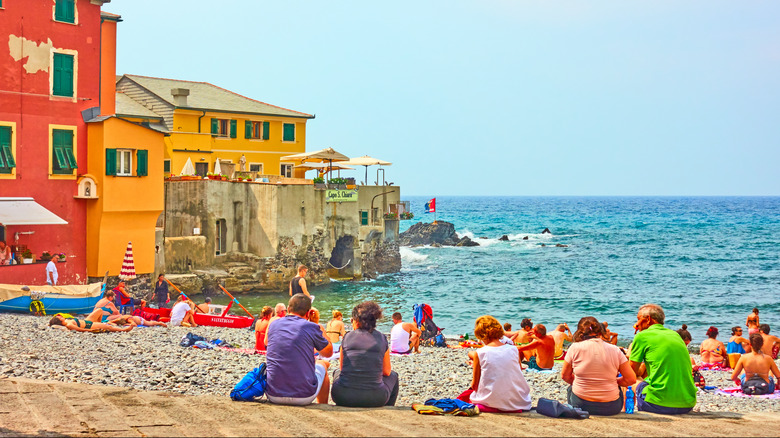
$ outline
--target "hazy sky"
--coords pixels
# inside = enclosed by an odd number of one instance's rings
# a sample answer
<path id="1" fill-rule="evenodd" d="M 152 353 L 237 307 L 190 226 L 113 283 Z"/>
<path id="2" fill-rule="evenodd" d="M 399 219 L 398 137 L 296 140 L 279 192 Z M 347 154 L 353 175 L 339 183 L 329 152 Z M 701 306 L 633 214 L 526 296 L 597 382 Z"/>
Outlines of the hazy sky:
<path id="1" fill-rule="evenodd" d="M 239 0 L 218 2 L 197 0 L 114 0 L 103 9 L 123 16 L 119 29 L 118 72 L 209 82 L 265 102 L 317 115 L 307 125 L 307 150 L 332 147 L 352 157 L 367 154 L 393 162 L 386 179 L 402 186 L 403 195 L 780 195 L 780 1 L 658 1 L 397 0 L 392 2 L 353 1 Z M 363 168 L 342 175 L 363 178 Z"/>

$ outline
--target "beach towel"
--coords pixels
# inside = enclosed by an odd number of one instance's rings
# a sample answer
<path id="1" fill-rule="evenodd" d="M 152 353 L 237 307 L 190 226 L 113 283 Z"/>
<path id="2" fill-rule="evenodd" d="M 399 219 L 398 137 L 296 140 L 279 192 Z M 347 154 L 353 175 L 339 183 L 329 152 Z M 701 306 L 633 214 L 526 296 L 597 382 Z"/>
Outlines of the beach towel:
<path id="1" fill-rule="evenodd" d="M 473 404 L 462 401 L 463 400 L 444 398 L 446 399 L 429 399 L 423 404 L 416 403 L 412 404 L 412 409 L 416 411 L 417 413 L 425 415 L 440 415 L 469 416 L 475 416 L 480 414 L 479 409 Z"/>
<path id="2" fill-rule="evenodd" d="M 700 370 L 719 371 L 731 371 L 733 370 L 729 367 L 725 367 L 720 363 L 702 363 L 698 365 L 696 369 Z"/>
<path id="3" fill-rule="evenodd" d="M 743 393 L 741 387 L 732 387 L 728 388 L 717 388 L 712 391 L 712 393 L 721 395 L 748 398 L 750 397 L 755 398 L 780 399 L 780 389 L 777 389 L 773 394 L 757 395 L 748 395 Z"/>

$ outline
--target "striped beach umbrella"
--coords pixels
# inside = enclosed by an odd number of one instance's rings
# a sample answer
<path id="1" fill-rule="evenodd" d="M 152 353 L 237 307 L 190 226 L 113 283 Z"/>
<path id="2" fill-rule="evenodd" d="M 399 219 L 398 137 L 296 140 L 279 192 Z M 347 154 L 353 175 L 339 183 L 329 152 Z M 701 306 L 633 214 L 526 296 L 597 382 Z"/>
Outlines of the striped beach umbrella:
<path id="1" fill-rule="evenodd" d="M 125 280 L 130 280 L 136 278 L 133 256 L 132 243 L 128 242 L 127 248 L 125 253 L 121 270 L 119 276 L 120 279 Z"/>

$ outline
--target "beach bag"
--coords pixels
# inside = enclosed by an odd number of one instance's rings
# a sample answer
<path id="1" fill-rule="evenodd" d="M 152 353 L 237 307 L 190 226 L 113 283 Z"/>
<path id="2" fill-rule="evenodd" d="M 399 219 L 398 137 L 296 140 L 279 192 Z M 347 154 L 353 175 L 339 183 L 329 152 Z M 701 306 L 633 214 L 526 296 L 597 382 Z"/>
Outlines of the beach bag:
<path id="1" fill-rule="evenodd" d="M 252 401 L 256 398 L 262 397 L 266 391 L 267 382 L 266 363 L 262 363 L 260 366 L 254 369 L 244 376 L 234 387 L 230 394 L 230 398 L 234 401 Z"/>
<path id="2" fill-rule="evenodd" d="M 550 417 L 556 418 L 561 417 L 567 418 L 584 419 L 589 418 L 589 413 L 579 408 L 575 408 L 569 404 L 563 404 L 555 400 L 544 398 L 539 398 L 536 409 L 537 413 Z"/>
<path id="3" fill-rule="evenodd" d="M 447 347 L 447 344 L 444 336 L 440 331 L 436 336 L 434 346 L 437 347 Z"/>
<path id="4" fill-rule="evenodd" d="M 693 380 L 696 387 L 703 388 L 706 386 L 705 378 L 703 376 L 698 370 L 693 370 L 692 374 L 693 376 Z"/>
<path id="5" fill-rule="evenodd" d="M 761 378 L 753 378 L 745 381 L 742 385 L 742 393 L 749 395 L 764 395 L 769 393 L 769 384 Z"/>
<path id="6" fill-rule="evenodd" d="M 185 347 L 189 347 L 195 345 L 196 342 L 201 341 L 207 341 L 205 342 L 209 341 L 201 336 L 195 335 L 192 333 L 188 333 L 181 339 L 180 344 L 180 346 Z"/>

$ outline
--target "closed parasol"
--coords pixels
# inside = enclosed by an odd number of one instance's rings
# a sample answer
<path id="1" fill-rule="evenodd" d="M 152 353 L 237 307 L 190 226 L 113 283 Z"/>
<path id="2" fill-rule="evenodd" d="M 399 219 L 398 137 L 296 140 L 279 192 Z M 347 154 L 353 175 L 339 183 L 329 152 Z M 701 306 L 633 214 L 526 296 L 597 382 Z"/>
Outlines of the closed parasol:
<path id="1" fill-rule="evenodd" d="M 219 158 L 218 157 L 215 161 L 214 170 L 214 174 L 218 175 L 222 174 L 220 173 L 222 172 Z"/>
<path id="2" fill-rule="evenodd" d="M 188 158 L 180 174 L 182 176 L 191 176 L 196 174 L 195 170 L 190 158 Z"/>
<path id="3" fill-rule="evenodd" d="M 120 279 L 125 280 L 130 280 L 136 278 L 133 255 L 132 244 L 131 242 L 128 242 L 127 248 L 124 257 L 121 270 L 119 276 Z"/>

